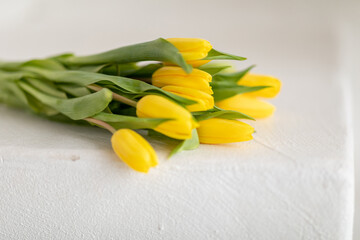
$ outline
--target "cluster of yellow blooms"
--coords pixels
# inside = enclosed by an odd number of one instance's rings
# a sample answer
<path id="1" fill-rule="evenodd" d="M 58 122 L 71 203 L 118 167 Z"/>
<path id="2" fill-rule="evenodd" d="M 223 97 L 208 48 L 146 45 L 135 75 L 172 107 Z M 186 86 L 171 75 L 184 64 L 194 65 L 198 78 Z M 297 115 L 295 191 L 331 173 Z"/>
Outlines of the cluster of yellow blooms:
<path id="1" fill-rule="evenodd" d="M 273 77 L 248 73 L 242 78 L 238 82 L 238 84 L 246 86 L 269 86 L 271 87 L 248 93 L 240 94 L 230 98 L 220 101 L 215 104 L 222 109 L 231 110 L 235 110 L 246 114 L 251 116 L 255 118 L 265 118 L 270 116 L 275 112 L 275 107 L 271 104 L 261 100 L 258 98 L 273 98 L 279 93 L 281 86 L 281 82 L 277 79 Z"/>
<path id="2" fill-rule="evenodd" d="M 219 144 L 246 141 L 253 139 L 254 128 L 249 124 L 239 121 L 239 119 L 254 119 L 267 117 L 273 114 L 275 107 L 261 99 L 274 97 L 280 92 L 281 82 L 273 77 L 248 73 L 252 67 L 236 72 L 228 69 L 232 65 L 216 62 L 208 63 L 213 60 L 234 60 L 241 61 L 247 59 L 218 51 L 206 40 L 193 38 L 159 38 L 152 41 L 127 46 L 96 54 L 85 56 L 77 56 L 73 54 L 63 54 L 43 59 L 34 59 L 23 62 L 0 62 L 0 102 L 28 109 L 42 116 L 57 120 L 86 121 L 91 124 L 107 129 L 112 133 L 111 143 L 116 154 L 128 165 L 136 171 L 145 172 L 158 164 L 157 156 L 152 146 L 133 129 L 145 129 L 166 141 L 170 138 L 177 140 L 178 144 L 171 152 L 170 156 L 178 152 L 197 148 L 201 144 Z M 157 61 L 157 63 L 144 64 L 145 61 Z"/>
<path id="3" fill-rule="evenodd" d="M 188 64 L 195 68 L 188 74 L 181 68 L 167 63 L 152 74 L 152 84 L 164 90 L 196 102 L 195 104 L 189 105 L 185 108 L 161 96 L 153 95 L 148 95 L 140 99 L 136 105 L 136 113 L 139 118 L 163 118 L 172 119 L 158 125 L 155 130 L 172 138 L 183 140 L 191 138 L 193 129 L 197 129 L 200 143 L 211 144 L 219 144 L 251 140 L 255 129 L 247 124 L 239 121 L 220 118 L 212 118 L 197 122 L 190 112 L 205 111 L 211 109 L 215 106 L 228 110 L 235 110 L 256 118 L 264 118 L 273 114 L 275 107 L 269 103 L 263 101 L 258 98 L 271 98 L 276 96 L 280 90 L 281 85 L 280 81 L 272 77 L 247 73 L 237 84 L 245 86 L 269 86 L 268 88 L 241 94 L 219 101 L 215 103 L 211 86 L 212 76 L 208 73 L 196 68 L 210 61 L 204 59 L 212 48 L 208 41 L 201 39 L 170 38 L 166 39 L 177 48 Z M 158 161 L 154 149 L 142 136 L 130 129 L 120 129 L 114 133 L 111 140 L 115 153 L 134 170 L 142 172 L 148 172 L 150 168 L 156 166 Z"/>

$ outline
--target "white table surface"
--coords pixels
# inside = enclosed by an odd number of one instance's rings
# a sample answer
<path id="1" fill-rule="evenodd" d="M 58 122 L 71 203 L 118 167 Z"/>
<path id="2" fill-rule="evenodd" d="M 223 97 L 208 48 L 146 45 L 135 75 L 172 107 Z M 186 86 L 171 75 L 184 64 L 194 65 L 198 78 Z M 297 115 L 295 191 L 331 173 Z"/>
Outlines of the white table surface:
<path id="1" fill-rule="evenodd" d="M 48 121 L 18 110 L 0 106 L 0 239 L 119 239 L 318 239 L 351 239 L 354 195 L 351 112 L 349 99 L 351 75 L 347 74 L 351 68 L 353 21 L 346 13 L 355 11 L 350 3 L 324 5 L 319 1 L 308 3 L 282 1 L 253 3 L 237 1 L 222 1 L 222 6 L 216 1 L 139 1 L 119 3 L 115 1 L 24 1 L 0 4 L 0 57 L 6 59 L 27 59 L 72 50 L 81 54 L 92 53 L 131 43 L 172 36 L 201 37 L 210 40 L 216 48 L 248 57 L 248 62 L 237 65 L 241 68 L 257 63 L 256 72 L 275 75 L 283 81 L 284 86 L 280 96 L 272 102 L 278 107 L 274 117 L 252 123 L 257 130 L 254 141 L 220 146 L 203 145 L 195 151 L 184 152 L 169 160 L 165 160 L 166 146 L 158 142 L 153 142 L 161 158 L 160 165 L 147 175 L 134 172 L 117 160 L 111 150 L 108 133 L 100 129 L 68 125 Z"/>

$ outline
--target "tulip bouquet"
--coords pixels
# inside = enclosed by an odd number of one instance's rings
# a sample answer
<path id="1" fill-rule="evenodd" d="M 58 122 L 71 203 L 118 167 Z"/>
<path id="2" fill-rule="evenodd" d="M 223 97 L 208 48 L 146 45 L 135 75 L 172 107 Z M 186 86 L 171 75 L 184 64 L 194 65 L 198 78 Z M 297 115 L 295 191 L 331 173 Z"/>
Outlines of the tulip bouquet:
<path id="1" fill-rule="evenodd" d="M 95 125 L 112 132 L 111 144 L 115 152 L 125 163 L 136 171 L 145 172 L 158 164 L 156 153 L 150 144 L 138 133 L 133 130 L 142 129 L 147 130 L 149 137 L 160 137 L 165 141 L 172 140 L 177 142 L 170 155 L 183 151 L 197 148 L 200 143 L 209 144 L 219 144 L 251 140 L 254 128 L 238 119 L 250 119 L 268 117 L 274 112 L 274 106 L 259 99 L 275 97 L 280 89 L 281 81 L 269 76 L 257 75 L 249 73 L 252 67 L 239 71 L 228 70 L 233 66 L 218 60 L 245 60 L 245 58 L 221 52 L 214 49 L 208 41 L 201 39 L 173 38 L 166 39 L 159 38 L 153 41 L 123 47 L 90 56 L 77 56 L 73 54 L 64 54 L 42 59 L 38 59 L 22 62 L 0 62 L 0 101 L 10 105 L 28 109 L 37 114 L 53 120 Z"/>

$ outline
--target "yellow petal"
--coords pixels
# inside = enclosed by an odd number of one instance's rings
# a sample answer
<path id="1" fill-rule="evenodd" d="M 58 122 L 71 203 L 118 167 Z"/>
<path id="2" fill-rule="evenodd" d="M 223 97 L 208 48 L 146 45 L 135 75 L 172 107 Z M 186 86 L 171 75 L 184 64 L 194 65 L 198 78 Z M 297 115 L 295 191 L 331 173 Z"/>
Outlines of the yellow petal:
<path id="1" fill-rule="evenodd" d="M 218 144 L 236 142 L 247 141 L 253 139 L 252 134 L 254 131 L 253 127 L 245 123 L 236 120 L 232 120 L 216 118 L 212 118 L 207 120 L 201 121 L 199 122 L 200 126 L 197 130 L 199 137 L 200 143 L 211 144 Z"/>
<path id="2" fill-rule="evenodd" d="M 186 109 L 190 111 L 191 112 L 204 111 L 209 109 L 211 108 L 208 108 L 203 100 L 187 96 L 182 94 L 177 93 L 173 93 L 175 94 L 182 97 L 198 102 L 195 104 L 194 104 L 186 106 Z"/>
<path id="3" fill-rule="evenodd" d="M 156 166 L 158 163 L 156 154 L 154 150 L 150 144 L 140 135 L 134 131 L 129 129 L 120 129 L 114 133 L 111 139 L 113 149 L 117 156 L 125 162 L 129 166 L 135 170 L 141 172 L 148 172 L 150 168 Z"/>
<path id="4" fill-rule="evenodd" d="M 194 67 L 198 67 L 203 65 L 211 61 L 212 60 L 190 60 L 185 62 L 187 62 L 187 63 Z"/>
<path id="5" fill-rule="evenodd" d="M 140 100 L 137 104 L 136 112 L 138 117 L 145 118 L 164 118 L 175 119 L 162 123 L 154 129 L 159 132 L 172 138 L 179 139 L 187 139 L 191 138 L 192 129 L 197 127 L 197 123 L 194 121 L 192 116 L 189 111 L 177 104 L 163 97 L 155 95 L 148 95 L 140 99 Z"/>
<path id="6" fill-rule="evenodd" d="M 209 83 L 212 79 L 211 75 L 203 71 L 197 69 L 193 69 L 193 70 L 189 75 L 180 68 L 176 67 L 167 66 L 159 69 L 152 75 L 152 83 L 154 86 L 161 87 L 168 86 L 168 85 L 184 87 L 196 89 L 200 90 L 209 94 L 213 94 L 211 87 Z"/>
<path id="7" fill-rule="evenodd" d="M 174 66 L 167 66 L 159 68 L 157 71 L 154 72 L 152 76 L 153 78 L 164 77 L 177 77 L 175 76 L 192 79 L 193 81 L 197 81 L 198 79 L 202 79 L 208 82 L 212 82 L 212 76 L 208 73 L 204 71 L 197 69 L 193 69 L 191 73 L 186 73 L 182 68 Z"/>
<path id="8" fill-rule="evenodd" d="M 272 86 L 258 91 L 251 92 L 245 94 L 248 96 L 271 98 L 275 97 L 279 92 L 281 88 L 281 81 L 271 76 L 252 74 L 253 73 L 248 73 L 241 79 L 238 82 L 239 85 L 250 86 Z"/>
<path id="9" fill-rule="evenodd" d="M 217 106 L 223 109 L 228 110 L 233 110 L 238 111 L 253 117 L 256 118 L 263 118 L 271 116 L 274 112 L 275 111 L 275 107 L 271 104 L 267 102 L 263 101 L 251 96 L 248 96 L 244 94 L 240 94 L 230 98 L 217 102 L 216 103 Z"/>
<path id="10" fill-rule="evenodd" d="M 193 100 L 197 102 L 196 104 L 186 106 L 187 109 L 191 112 L 199 111 L 203 111 L 214 108 L 214 99 L 211 95 L 199 90 L 190 88 L 175 86 L 169 86 L 171 85 L 161 88 L 164 90 L 175 94 L 188 99 Z"/>
<path id="11" fill-rule="evenodd" d="M 189 60 L 185 62 L 188 64 L 189 64 L 195 68 L 199 67 L 205 64 L 210 62 L 212 60 Z M 167 66 L 175 66 L 177 65 L 169 62 L 164 62 L 164 65 Z"/>
<path id="12" fill-rule="evenodd" d="M 196 60 L 201 59 L 207 56 L 208 52 L 212 49 L 211 43 L 203 39 L 193 38 L 168 38 L 167 40 L 175 46 L 183 56 L 185 60 Z"/>

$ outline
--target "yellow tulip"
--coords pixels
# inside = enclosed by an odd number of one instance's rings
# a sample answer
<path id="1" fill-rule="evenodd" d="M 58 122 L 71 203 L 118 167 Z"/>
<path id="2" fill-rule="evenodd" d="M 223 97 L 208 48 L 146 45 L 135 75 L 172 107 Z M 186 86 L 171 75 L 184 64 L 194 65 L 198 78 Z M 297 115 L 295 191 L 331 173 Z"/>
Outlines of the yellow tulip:
<path id="1" fill-rule="evenodd" d="M 271 98 L 275 97 L 279 92 L 281 88 L 281 82 L 277 79 L 271 76 L 253 74 L 249 73 L 242 78 L 238 81 L 239 86 L 240 85 L 249 86 L 271 86 L 269 87 L 261 90 L 248 93 L 244 95 L 258 97 Z"/>
<path id="2" fill-rule="evenodd" d="M 211 94 L 213 93 L 210 84 L 212 80 L 212 76 L 206 72 L 198 69 L 194 69 L 189 75 L 183 69 L 179 67 L 170 66 L 166 66 L 159 69 L 153 73 L 152 78 L 152 83 L 154 86 L 161 87 L 168 86 L 168 85 L 184 87 L 200 90 L 206 93 Z"/>
<path id="3" fill-rule="evenodd" d="M 156 154 L 154 150 L 150 144 L 140 135 L 134 131 L 129 129 L 120 129 L 114 133 L 111 139 L 113 149 L 117 156 L 133 169 L 137 171 L 147 173 L 151 167 L 155 167 L 158 163 Z"/>
<path id="4" fill-rule="evenodd" d="M 207 40 L 196 38 L 168 38 L 166 40 L 173 44 L 179 51 L 182 55 L 186 61 L 199 60 L 206 57 L 208 53 L 212 48 L 211 44 Z"/>
<path id="5" fill-rule="evenodd" d="M 254 131 L 253 127 L 245 123 L 236 120 L 232 120 L 217 118 L 213 118 L 206 120 L 199 122 L 200 126 L 197 130 L 199 137 L 200 143 L 209 144 L 217 144 L 247 141 L 253 139 L 252 134 Z"/>
<path id="6" fill-rule="evenodd" d="M 197 67 L 198 67 L 210 62 L 212 60 L 190 60 L 185 62 L 187 62 L 187 63 L 196 68 Z"/>
<path id="7" fill-rule="evenodd" d="M 154 130 L 172 138 L 179 139 L 187 139 L 191 138 L 191 133 L 194 128 L 198 127 L 198 124 L 193 118 L 189 111 L 177 104 L 163 97 L 155 95 L 148 95 L 142 98 L 141 98 L 136 107 L 136 113 L 138 117 L 143 118 L 162 118 L 175 119 L 164 122 L 157 126 Z"/>
<path id="8" fill-rule="evenodd" d="M 214 99 L 211 95 L 199 90 L 190 88 L 175 86 L 166 86 L 161 89 L 170 92 L 188 99 L 196 101 L 198 103 L 186 106 L 187 109 L 191 112 L 199 111 L 203 111 L 214 108 Z"/>
<path id="9" fill-rule="evenodd" d="M 275 110 L 275 106 L 267 102 L 257 99 L 256 97 L 248 96 L 245 94 L 240 94 L 233 97 L 217 102 L 216 105 L 221 108 L 227 110 L 233 110 L 238 111 L 253 117 L 256 118 L 263 118 L 271 116 L 274 112 Z"/>

